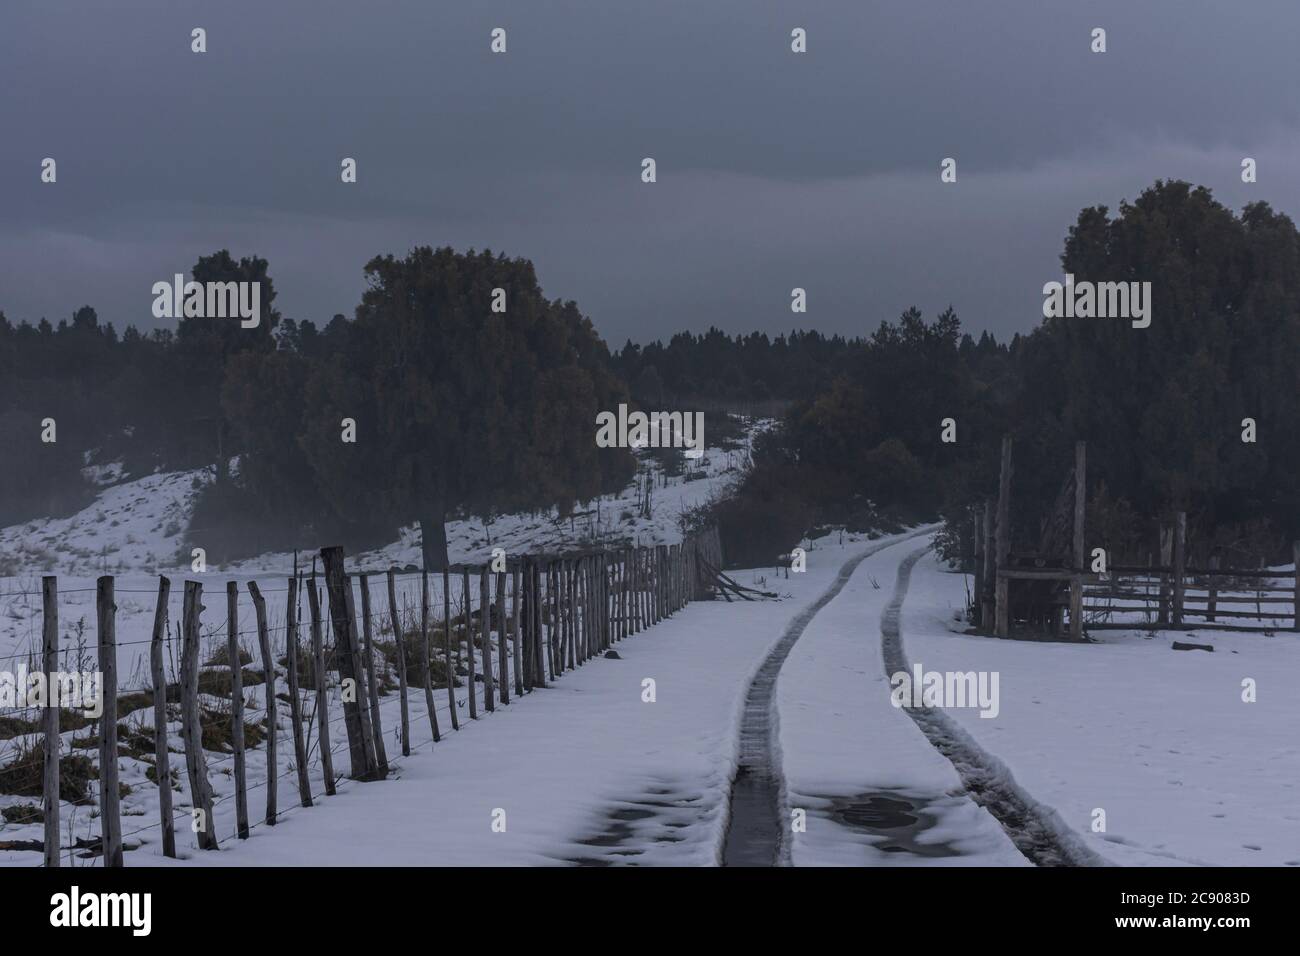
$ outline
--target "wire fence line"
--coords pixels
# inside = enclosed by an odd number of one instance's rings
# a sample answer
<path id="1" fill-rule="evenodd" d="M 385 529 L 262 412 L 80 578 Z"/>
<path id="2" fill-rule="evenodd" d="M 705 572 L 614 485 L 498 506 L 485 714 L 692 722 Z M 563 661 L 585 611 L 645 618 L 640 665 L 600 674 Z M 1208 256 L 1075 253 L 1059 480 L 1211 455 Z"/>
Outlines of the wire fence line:
<path id="1" fill-rule="evenodd" d="M 720 583 L 721 549 L 715 527 L 689 533 L 681 543 L 531 555 L 480 565 L 455 565 L 434 572 L 346 569 L 341 548 L 321 549 L 322 572 L 288 578 L 284 588 L 262 588 L 259 579 L 227 582 L 227 619 L 212 627 L 202 621 L 222 593 L 190 578 L 172 596 L 170 579 L 161 576 L 157 592 L 126 589 L 119 593 L 156 593 L 151 639 L 116 640 L 115 578 L 106 574 L 91 591 L 96 591 L 94 639 L 87 642 L 82 619 L 75 634 L 59 634 L 57 578 L 43 580 L 40 645 L 0 660 L 25 659 L 50 671 L 74 654 L 99 666 L 103 711 L 95 720 L 78 717 L 61 728 L 60 707 L 41 707 L 39 722 L 19 723 L 13 752 L 0 755 L 0 792 L 40 795 L 45 838 L 26 847 L 43 851 L 43 866 L 59 866 L 61 854 L 88 854 L 107 866 L 123 865 L 123 838 L 160 829 L 164 856 L 175 856 L 176 819 L 185 815 L 171 798 L 173 773 L 185 776 L 189 816 L 203 824 L 196 834 L 201 850 L 219 850 L 216 810 L 227 820 L 233 802 L 235 838 L 245 838 L 252 827 L 274 825 L 279 811 L 279 783 L 297 777 L 295 810 L 336 792 L 342 780 L 352 786 L 389 776 L 389 746 L 407 756 L 460 729 L 465 710 L 472 721 L 606 653 L 614 643 L 662 621 L 694 600 L 711 599 Z M 130 759 L 151 769 L 157 792 L 157 820 L 122 833 L 119 766 Z M 60 840 L 60 808 L 92 802 L 92 786 L 98 805 L 98 836 Z M 145 685 L 121 697 L 117 672 L 119 649 L 149 647 Z M 386 738 L 382 701 L 400 697 L 400 725 Z M 262 790 L 268 806 L 261 820 L 249 820 L 248 794 Z M 248 753 L 265 754 L 261 780 L 248 781 Z M 231 775 L 233 786 L 217 796 L 208 777 L 212 770 Z M 286 594 L 271 622 L 267 595 Z M 140 713 L 138 726 L 118 723 L 119 705 L 126 715 Z M 428 730 L 413 744 L 412 723 L 425 720 Z M 61 737 L 90 727 L 75 747 Z M 348 754 L 347 774 L 335 774 L 333 763 Z M 245 728 L 256 728 L 261 740 L 245 746 Z M 182 748 L 170 750 L 178 721 Z M 258 679 L 245 687 L 245 667 Z M 422 710 L 409 698 L 423 692 Z M 126 750 L 119 749 L 119 732 L 128 737 Z M 414 594 L 407 579 L 420 579 Z"/>

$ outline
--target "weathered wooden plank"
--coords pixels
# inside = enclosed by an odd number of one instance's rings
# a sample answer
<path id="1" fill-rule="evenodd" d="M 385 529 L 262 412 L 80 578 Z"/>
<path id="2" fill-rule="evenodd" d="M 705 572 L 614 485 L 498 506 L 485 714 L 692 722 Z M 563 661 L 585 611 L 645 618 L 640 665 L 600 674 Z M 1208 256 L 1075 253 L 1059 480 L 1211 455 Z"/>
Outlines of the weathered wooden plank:
<path id="1" fill-rule="evenodd" d="M 389 607 L 390 626 L 393 632 L 398 660 L 398 670 L 400 705 L 401 745 L 403 756 L 410 756 L 410 738 L 408 680 L 406 662 L 405 636 L 403 632 L 402 622 L 398 614 L 395 583 L 395 571 L 391 568 L 387 573 L 387 588 Z M 427 573 L 422 578 L 424 594 L 423 603 L 427 609 Z"/>
<path id="2" fill-rule="evenodd" d="M 367 575 L 359 574 L 359 579 L 362 607 L 362 632 L 364 644 L 364 664 L 367 676 L 371 731 L 377 767 L 381 776 L 386 776 L 389 770 L 384 743 L 379 695 L 379 674 L 376 669 L 371 602 Z"/>
<path id="3" fill-rule="evenodd" d="M 218 843 L 212 813 L 212 794 L 202 742 L 201 717 L 198 686 L 200 646 L 200 619 L 203 608 L 201 582 L 187 581 L 185 585 L 182 637 L 181 701 L 183 735 L 192 810 L 192 828 L 196 833 L 199 849 L 218 850 Z"/>
<path id="4" fill-rule="evenodd" d="M 230 731 L 233 759 L 236 811 L 236 836 L 240 839 L 249 839 L 249 829 L 245 743 L 244 736 L 244 706 L 238 622 L 238 583 L 231 579 L 227 584 L 227 653 L 231 676 L 231 702 Z"/>
<path id="5" fill-rule="evenodd" d="M 343 548 L 336 546 L 321 549 L 329 607 L 335 638 L 336 660 L 343 689 L 342 701 L 351 765 L 351 776 L 358 780 L 371 780 L 379 776 L 372 742 L 369 738 L 369 711 L 362 703 L 364 692 L 361 658 L 355 632 L 355 616 L 352 610 L 350 581 L 344 571 Z"/>
<path id="6" fill-rule="evenodd" d="M 333 795 L 337 792 L 333 767 L 328 708 L 327 670 L 323 639 L 323 627 L 319 593 L 314 569 L 308 584 L 309 604 L 316 693 L 316 713 L 318 725 L 318 739 L 324 786 L 326 795 Z"/>
<path id="7" fill-rule="evenodd" d="M 286 632 L 286 675 L 288 688 L 296 773 L 301 806 L 308 807 L 313 806 L 307 763 L 307 753 L 302 716 L 299 673 L 300 644 L 298 636 L 298 580 L 296 576 L 288 578 L 287 587 Z"/>
<path id="8" fill-rule="evenodd" d="M 104 866 L 120 867 L 124 864 L 121 840 L 120 802 L 117 732 L 117 674 L 115 620 L 116 607 L 114 577 L 102 575 L 97 582 L 98 645 L 102 710 L 100 721 L 100 822 Z"/>
<path id="9" fill-rule="evenodd" d="M 153 695 L 155 742 L 155 775 L 159 788 L 159 809 L 163 851 L 165 857 L 176 858 L 175 832 L 172 801 L 170 759 L 167 729 L 167 686 L 165 677 L 163 644 L 167 633 L 167 610 L 170 591 L 170 579 L 161 575 L 150 650 L 150 661 Z"/>
<path id="10" fill-rule="evenodd" d="M 260 649 L 263 665 L 265 682 L 263 688 L 266 705 L 265 709 L 267 777 L 266 792 L 266 815 L 263 821 L 269 826 L 276 826 L 278 806 L 278 703 L 275 690 L 276 676 L 275 663 L 267 619 L 265 600 L 255 582 L 249 581 L 247 586 L 253 601 Z"/>
<path id="11" fill-rule="evenodd" d="M 43 659 L 42 666 L 46 676 L 48 697 L 43 714 L 43 754 L 42 807 L 44 827 L 43 846 L 43 859 L 45 867 L 59 867 L 60 832 L 59 828 L 60 808 L 60 702 L 56 696 L 53 675 L 62 669 L 59 665 L 58 589 L 56 576 L 43 576 L 42 581 L 43 627 L 42 634 Z"/>

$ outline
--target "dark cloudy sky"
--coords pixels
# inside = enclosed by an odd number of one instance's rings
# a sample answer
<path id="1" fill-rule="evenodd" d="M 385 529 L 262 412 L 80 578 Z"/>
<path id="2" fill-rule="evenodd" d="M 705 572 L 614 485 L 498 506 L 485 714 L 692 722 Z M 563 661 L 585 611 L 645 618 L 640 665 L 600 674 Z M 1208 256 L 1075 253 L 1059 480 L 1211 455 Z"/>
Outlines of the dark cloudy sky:
<path id="1" fill-rule="evenodd" d="M 930 314 L 952 303 L 968 328 L 1010 334 L 1038 323 L 1042 284 L 1058 275 L 1062 238 L 1081 206 L 1130 199 L 1159 176 L 1205 183 L 1234 209 L 1255 198 L 1300 214 L 1300 4 L 1292 0 L 804 0 L 355 0 L 2 0 L 0 13 L 0 308 L 12 319 L 64 318 L 85 302 L 119 326 L 152 327 L 150 287 L 217 248 L 269 258 L 284 315 L 322 322 L 357 305 L 367 258 L 421 244 L 486 247 L 533 259 L 547 295 L 575 299 L 612 345 L 708 328 L 778 331 L 797 325 L 860 335 L 914 303 Z M 341 157 L 359 160 L 359 184 L 339 183 Z M 809 314 L 790 314 L 791 287 L 808 288 Z M 1259 183 L 1240 183 L 1241 157 L 1258 159 Z M 790 53 L 790 29 L 807 28 L 809 53 Z M 508 54 L 489 53 L 489 31 L 508 30 Z M 1107 28 L 1109 52 L 1089 53 L 1090 30 Z M 38 182 L 43 157 L 58 160 L 58 184 Z M 958 183 L 940 184 L 939 161 L 957 158 Z M 640 183 L 642 157 L 657 159 L 659 183 Z M 190 53 L 190 30 L 207 28 L 208 53 Z"/>

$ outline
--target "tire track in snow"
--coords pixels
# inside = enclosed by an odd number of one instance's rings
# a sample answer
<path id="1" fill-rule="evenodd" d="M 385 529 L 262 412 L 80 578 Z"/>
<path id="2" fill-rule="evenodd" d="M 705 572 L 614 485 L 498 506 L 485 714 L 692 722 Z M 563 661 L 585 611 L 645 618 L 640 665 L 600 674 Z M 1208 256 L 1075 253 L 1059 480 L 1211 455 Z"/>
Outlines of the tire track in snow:
<path id="1" fill-rule="evenodd" d="M 930 742 L 953 766 L 971 798 L 990 812 L 1024 856 L 1037 866 L 1104 866 L 1112 864 L 1084 844 L 1051 807 L 1041 804 L 1021 788 L 1006 765 L 985 750 L 950 717 L 938 709 L 903 706 Z M 899 566 L 894 593 L 881 618 L 882 649 L 886 676 L 911 669 L 904 650 L 900 622 L 902 606 L 907 594 L 912 568 L 932 548 L 932 544 L 909 554 Z"/>
<path id="2" fill-rule="evenodd" d="M 813 602 L 795 616 L 759 666 L 747 689 L 740 726 L 737 766 L 728 801 L 728 821 L 722 845 L 721 862 L 723 866 L 762 866 L 789 865 L 790 849 L 781 817 L 787 800 L 778 739 L 778 720 L 775 690 L 779 671 L 795 644 L 815 615 L 840 593 L 862 561 L 886 549 L 934 531 L 933 525 L 871 546 L 846 561 L 829 587 Z"/>

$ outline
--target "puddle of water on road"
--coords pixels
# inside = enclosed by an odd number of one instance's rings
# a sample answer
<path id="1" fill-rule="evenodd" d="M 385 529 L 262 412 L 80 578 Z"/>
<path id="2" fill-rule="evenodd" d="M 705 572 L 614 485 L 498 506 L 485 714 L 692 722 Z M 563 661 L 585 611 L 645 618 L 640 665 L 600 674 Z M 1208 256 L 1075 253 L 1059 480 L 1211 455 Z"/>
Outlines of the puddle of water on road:
<path id="1" fill-rule="evenodd" d="M 931 802 L 914 796 L 903 797 L 896 793 L 868 792 L 847 797 L 825 798 L 830 802 L 829 816 L 840 825 L 860 833 L 885 838 L 883 842 L 872 844 L 875 850 L 892 853 L 908 853 L 919 857 L 935 858 L 961 856 L 962 852 L 948 842 L 921 842 L 919 838 L 937 822 Z"/>
<path id="2" fill-rule="evenodd" d="M 588 848 L 591 852 L 579 852 L 562 860 L 568 864 L 581 866 L 644 865 L 671 862 L 662 858 L 644 859 L 654 847 L 668 848 L 672 845 L 686 842 L 685 830 L 703 821 L 706 815 L 702 795 L 661 788 L 650 788 L 645 793 L 614 801 L 602 812 L 594 833 L 573 841 L 576 847 Z"/>

